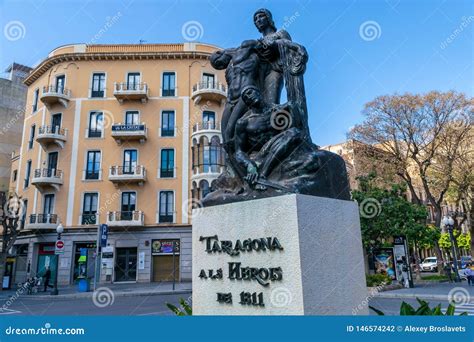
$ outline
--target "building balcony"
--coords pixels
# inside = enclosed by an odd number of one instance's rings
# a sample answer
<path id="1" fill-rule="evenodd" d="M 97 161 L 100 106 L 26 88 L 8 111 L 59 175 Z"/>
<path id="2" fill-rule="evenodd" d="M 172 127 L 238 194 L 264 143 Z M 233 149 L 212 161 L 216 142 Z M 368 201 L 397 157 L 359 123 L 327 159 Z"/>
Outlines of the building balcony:
<path id="1" fill-rule="evenodd" d="M 47 107 L 52 106 L 59 103 L 66 107 L 67 107 L 69 101 L 71 96 L 71 93 L 69 89 L 62 87 L 58 87 L 54 85 L 43 86 L 43 91 L 40 99 Z"/>
<path id="2" fill-rule="evenodd" d="M 148 87 L 146 83 L 131 84 L 127 84 L 125 81 L 121 83 L 114 83 L 114 95 L 121 104 L 125 101 L 134 101 L 139 100 L 144 103 L 148 100 Z"/>
<path id="3" fill-rule="evenodd" d="M 226 87 L 224 84 L 217 82 L 199 82 L 193 86 L 191 97 L 196 105 L 203 101 L 214 101 L 219 103 L 223 105 L 225 101 L 227 96 L 227 92 Z"/>
<path id="4" fill-rule="evenodd" d="M 79 220 L 79 224 L 82 225 L 97 225 L 99 221 L 98 216 L 99 216 L 98 213 L 84 213 L 80 215 Z"/>
<path id="5" fill-rule="evenodd" d="M 59 223 L 59 222 L 58 218 L 56 214 L 31 214 L 28 219 L 25 226 L 25 229 L 56 229 Z"/>
<path id="6" fill-rule="evenodd" d="M 117 185 L 121 183 L 125 183 L 129 184 L 134 183 L 141 185 L 146 181 L 146 171 L 144 167 L 140 165 L 131 167 L 123 166 L 111 166 L 109 170 L 109 180 L 113 182 Z"/>
<path id="7" fill-rule="evenodd" d="M 107 213 L 106 224 L 112 227 L 129 226 L 144 226 L 144 213 L 141 211 L 113 211 Z"/>
<path id="8" fill-rule="evenodd" d="M 225 166 L 221 165 L 208 165 L 210 166 L 202 167 L 204 166 L 198 167 L 194 167 L 193 169 L 193 173 L 191 177 L 191 180 L 196 182 L 197 183 L 198 183 L 202 180 L 207 180 L 209 184 L 211 184 L 213 180 L 217 179 L 220 175 L 223 171 L 224 173 Z"/>
<path id="9" fill-rule="evenodd" d="M 46 150 L 49 144 L 55 144 L 64 149 L 64 144 L 67 139 L 67 129 L 56 126 L 46 125 L 39 127 L 38 134 L 35 140 Z"/>
<path id="10" fill-rule="evenodd" d="M 139 143 L 144 143 L 147 138 L 147 129 L 145 123 L 139 124 L 126 124 L 118 123 L 112 125 L 112 136 L 116 141 L 119 145 L 124 141 L 132 141 L 136 140 L 141 142 Z"/>
<path id="11" fill-rule="evenodd" d="M 156 223 L 160 224 L 164 224 L 175 223 L 176 217 L 176 212 L 172 211 L 168 212 L 157 212 L 156 215 Z"/>
<path id="12" fill-rule="evenodd" d="M 44 168 L 42 169 L 35 169 L 31 183 L 41 190 L 42 189 L 52 187 L 59 191 L 59 186 L 63 184 L 63 173 L 61 170 Z"/>
<path id="13" fill-rule="evenodd" d="M 192 137 L 194 137 L 198 138 L 203 135 L 207 136 L 209 141 L 210 139 L 211 141 L 212 136 L 218 135 L 216 136 L 222 137 L 221 131 L 221 127 L 220 122 L 208 121 L 204 121 L 206 122 L 196 123 L 192 128 Z"/>

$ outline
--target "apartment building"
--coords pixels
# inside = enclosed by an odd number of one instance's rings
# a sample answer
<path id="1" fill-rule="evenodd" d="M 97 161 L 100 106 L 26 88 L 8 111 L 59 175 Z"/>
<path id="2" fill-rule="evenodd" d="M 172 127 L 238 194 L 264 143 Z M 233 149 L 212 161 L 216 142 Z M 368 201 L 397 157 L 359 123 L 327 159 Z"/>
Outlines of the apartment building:
<path id="1" fill-rule="evenodd" d="M 28 91 L 21 149 L 12 166 L 18 176 L 10 185 L 24 199 L 23 228 L 12 255 L 16 259 L 15 282 L 40 273 L 47 267 L 51 267 L 52 279 L 58 279 L 58 284 L 72 284 L 84 272 L 91 280 L 98 271 L 95 267 L 97 233 L 99 224 L 107 224 L 109 229 L 107 245 L 100 266 L 100 283 L 121 282 L 155 282 L 191 279 L 191 209 L 194 200 L 205 195 L 222 170 L 224 162 L 219 123 L 226 97 L 224 74 L 212 68 L 208 58 L 218 47 L 197 43 L 178 44 L 100 45 L 75 44 L 57 48 L 29 74 L 25 81 Z M 60 223 L 63 227 L 64 254 L 55 255 L 56 228 Z"/>
<path id="2" fill-rule="evenodd" d="M 11 173 L 11 157 L 13 152 L 17 151 L 20 147 L 24 116 L 24 111 L 27 92 L 27 87 L 22 83 L 32 68 L 16 63 L 12 63 L 5 71 L 5 77 L 0 77 L 0 120 L 2 123 L 0 131 L 0 196 L 3 197 L 8 191 L 11 177 L 15 178 L 17 175 Z"/>

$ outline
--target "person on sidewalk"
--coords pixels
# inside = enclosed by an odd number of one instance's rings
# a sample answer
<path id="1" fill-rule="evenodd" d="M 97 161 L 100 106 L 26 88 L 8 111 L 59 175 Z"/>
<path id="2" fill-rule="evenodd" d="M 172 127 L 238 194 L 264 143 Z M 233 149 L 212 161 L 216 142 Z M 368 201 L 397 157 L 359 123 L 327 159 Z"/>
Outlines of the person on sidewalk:
<path id="1" fill-rule="evenodd" d="M 467 276 L 468 286 L 474 286 L 474 270 L 472 270 L 472 264 L 468 264 L 468 265 L 465 270 L 465 275 Z"/>
<path id="2" fill-rule="evenodd" d="M 452 274 L 452 270 L 450 264 L 446 262 L 444 266 L 444 269 L 446 274 L 448 278 L 450 283 L 454 282 L 453 281 Z"/>
<path id="3" fill-rule="evenodd" d="M 49 267 L 46 267 L 46 268 L 45 272 L 43 276 L 44 280 L 44 292 L 46 292 L 48 287 L 53 288 L 53 286 L 49 284 L 51 276 L 51 271 Z"/>

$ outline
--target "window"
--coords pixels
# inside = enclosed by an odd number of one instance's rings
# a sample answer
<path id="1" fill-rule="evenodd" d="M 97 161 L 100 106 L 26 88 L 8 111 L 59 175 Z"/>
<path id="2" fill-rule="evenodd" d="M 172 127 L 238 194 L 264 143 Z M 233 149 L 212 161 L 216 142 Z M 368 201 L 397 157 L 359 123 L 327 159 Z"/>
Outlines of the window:
<path id="1" fill-rule="evenodd" d="M 22 215 L 20 223 L 20 229 L 23 229 L 25 225 L 27 216 L 27 212 L 28 200 L 24 199 L 26 200 L 23 200 L 23 208 Z"/>
<path id="2" fill-rule="evenodd" d="M 43 215 L 46 217 L 54 212 L 54 194 L 48 194 L 44 196 L 43 211 Z"/>
<path id="3" fill-rule="evenodd" d="M 161 191 L 160 193 L 159 206 L 159 223 L 169 223 L 173 222 L 174 202 L 174 200 L 173 191 Z"/>
<path id="4" fill-rule="evenodd" d="M 98 193 L 85 193 L 84 195 L 83 204 L 83 208 L 82 215 L 81 224 L 85 225 L 96 224 L 96 217 L 98 205 Z"/>
<path id="5" fill-rule="evenodd" d="M 140 123 L 139 120 L 139 112 L 137 111 L 127 111 L 125 114 L 125 124 L 128 125 L 137 125 Z"/>
<path id="6" fill-rule="evenodd" d="M 133 213 L 136 209 L 136 193 L 134 192 L 123 192 L 122 195 L 121 215 L 121 220 L 126 220 L 130 221 L 133 217 Z"/>
<path id="7" fill-rule="evenodd" d="M 210 189 L 209 184 L 206 180 L 202 180 L 200 183 L 200 198 L 202 199 L 207 196 L 208 193 L 210 193 Z"/>
<path id="8" fill-rule="evenodd" d="M 33 99 L 32 112 L 35 113 L 37 111 L 38 107 L 39 91 L 39 89 L 34 90 Z"/>
<path id="9" fill-rule="evenodd" d="M 28 144 L 28 149 L 30 149 L 30 151 L 33 147 L 35 135 L 35 127 L 37 126 L 33 125 L 30 128 L 30 136 Z"/>
<path id="10" fill-rule="evenodd" d="M 104 97 L 105 83 L 105 73 L 94 73 L 92 78 L 92 82 L 91 97 L 96 98 L 100 98 Z"/>
<path id="11" fill-rule="evenodd" d="M 173 72 L 165 72 L 164 74 L 163 72 L 162 89 L 162 96 L 175 96 L 175 73 Z"/>
<path id="12" fill-rule="evenodd" d="M 218 172 L 218 152 L 219 146 L 213 145 L 212 144 L 208 146 L 204 146 L 203 153 L 203 171 L 206 172 Z"/>
<path id="13" fill-rule="evenodd" d="M 62 114 L 60 113 L 56 113 L 58 114 L 53 114 L 51 118 L 51 122 L 52 132 L 55 134 L 61 134 L 61 128 L 62 118 Z"/>
<path id="14" fill-rule="evenodd" d="M 14 170 L 12 176 L 12 181 L 15 182 L 16 182 L 17 178 L 18 171 L 16 170 Z"/>
<path id="15" fill-rule="evenodd" d="M 101 112 L 91 112 L 90 115 L 88 134 L 89 139 L 90 138 L 98 138 L 102 137 L 103 125 L 103 113 Z"/>
<path id="16" fill-rule="evenodd" d="M 203 129 L 214 129 L 216 128 L 215 121 L 215 112 L 209 111 L 204 111 L 203 114 Z"/>
<path id="17" fill-rule="evenodd" d="M 58 160 L 58 152 L 52 152 L 48 153 L 48 162 L 47 166 L 48 168 L 47 177 L 54 177 L 59 176 L 59 173 L 57 172 Z"/>
<path id="18" fill-rule="evenodd" d="M 161 151 L 161 156 L 160 177 L 162 178 L 170 178 L 174 177 L 174 150 L 172 149 L 164 149 L 162 150 Z"/>
<path id="19" fill-rule="evenodd" d="M 208 88 L 214 88 L 215 80 L 215 76 L 212 74 L 207 73 L 203 73 L 202 80 L 204 86 Z"/>
<path id="20" fill-rule="evenodd" d="M 137 162 L 137 150 L 124 150 L 123 167 L 123 174 L 134 174 L 136 170 Z"/>
<path id="21" fill-rule="evenodd" d="M 28 160 L 26 165 L 25 176 L 24 184 L 24 188 L 27 188 L 29 185 L 31 173 L 32 160 Z"/>
<path id="22" fill-rule="evenodd" d="M 127 76 L 127 90 L 138 90 L 140 86 L 140 73 L 135 73 L 128 73 Z"/>
<path id="23" fill-rule="evenodd" d="M 60 94 L 64 94 L 65 86 L 65 75 L 59 75 L 61 76 L 57 76 L 56 79 L 55 91 Z"/>
<path id="24" fill-rule="evenodd" d="M 174 111 L 163 111 L 161 120 L 162 122 L 161 132 L 161 136 L 166 137 L 170 137 L 174 136 L 174 132 L 175 126 L 174 128 L 175 115 Z"/>
<path id="25" fill-rule="evenodd" d="M 99 178 L 100 170 L 100 166 L 101 152 L 99 151 L 88 151 L 87 154 L 87 161 L 85 179 L 90 180 L 98 180 Z"/>

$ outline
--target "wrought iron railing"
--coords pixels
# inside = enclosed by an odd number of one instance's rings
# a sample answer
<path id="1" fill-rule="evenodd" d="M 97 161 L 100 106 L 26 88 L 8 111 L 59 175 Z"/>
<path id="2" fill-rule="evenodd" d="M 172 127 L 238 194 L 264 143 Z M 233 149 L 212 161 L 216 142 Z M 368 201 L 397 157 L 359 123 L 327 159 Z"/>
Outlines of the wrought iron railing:
<path id="1" fill-rule="evenodd" d="M 52 168 L 43 168 L 41 169 L 35 169 L 34 172 L 34 178 L 57 178 L 62 179 L 63 172 L 60 170 Z"/>
<path id="2" fill-rule="evenodd" d="M 43 95 L 48 94 L 54 94 L 63 95 L 67 97 L 70 97 L 71 91 L 67 88 L 55 85 L 51 85 L 47 86 L 44 86 L 43 89 Z"/>
<path id="3" fill-rule="evenodd" d="M 29 223 L 32 224 L 56 224 L 58 223 L 58 219 L 57 214 L 31 214 L 30 217 Z"/>
<path id="4" fill-rule="evenodd" d="M 132 175 L 136 175 L 136 176 L 140 175 L 144 176 L 145 169 L 144 167 L 140 165 L 132 166 L 124 165 L 126 166 L 111 166 L 110 169 L 110 176 Z"/>
<path id="5" fill-rule="evenodd" d="M 144 213 L 141 211 L 113 211 L 107 213 L 107 219 L 109 222 L 124 221 L 132 221 L 143 222 L 144 218 Z"/>
<path id="6" fill-rule="evenodd" d="M 217 90 L 222 92 L 226 92 L 226 86 L 223 84 L 219 82 L 207 81 L 201 81 L 193 86 L 193 92 L 199 91 L 202 90 Z"/>
<path id="7" fill-rule="evenodd" d="M 65 136 L 67 133 L 67 129 L 63 128 L 62 128 L 59 126 L 46 125 L 39 127 L 38 135 L 46 134 L 52 134 Z"/>

